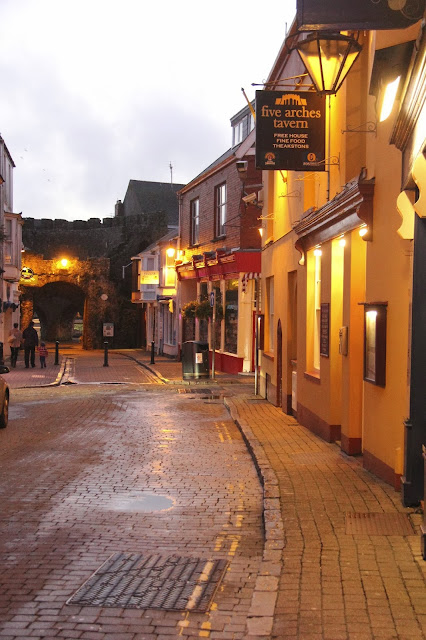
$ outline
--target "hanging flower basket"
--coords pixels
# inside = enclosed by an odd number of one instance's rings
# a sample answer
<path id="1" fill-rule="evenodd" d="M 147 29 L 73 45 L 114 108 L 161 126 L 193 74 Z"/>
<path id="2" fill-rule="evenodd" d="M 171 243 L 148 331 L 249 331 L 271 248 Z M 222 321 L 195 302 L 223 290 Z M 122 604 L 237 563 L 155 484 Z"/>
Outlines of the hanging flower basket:
<path id="1" fill-rule="evenodd" d="M 184 319 L 191 319 L 196 318 L 199 320 L 207 320 L 213 316 L 213 310 L 208 299 L 205 299 L 201 301 L 192 301 L 183 306 L 182 311 L 182 315 Z M 219 303 L 216 307 L 216 320 L 220 322 L 223 318 L 223 307 Z"/>
<path id="2" fill-rule="evenodd" d="M 190 301 L 182 307 L 182 315 L 185 320 L 191 319 L 195 319 L 196 309 L 199 303 L 196 301 Z"/>

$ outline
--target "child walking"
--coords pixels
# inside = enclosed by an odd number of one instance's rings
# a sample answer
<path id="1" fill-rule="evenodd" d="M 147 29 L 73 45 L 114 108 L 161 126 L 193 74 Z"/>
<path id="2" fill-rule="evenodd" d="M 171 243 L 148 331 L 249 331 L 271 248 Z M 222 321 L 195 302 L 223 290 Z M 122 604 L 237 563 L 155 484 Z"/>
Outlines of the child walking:
<path id="1" fill-rule="evenodd" d="M 41 368 L 45 368 L 46 366 L 46 359 L 48 355 L 48 351 L 46 346 L 44 342 L 41 342 L 39 347 L 38 349 L 40 360 L 40 364 Z"/>

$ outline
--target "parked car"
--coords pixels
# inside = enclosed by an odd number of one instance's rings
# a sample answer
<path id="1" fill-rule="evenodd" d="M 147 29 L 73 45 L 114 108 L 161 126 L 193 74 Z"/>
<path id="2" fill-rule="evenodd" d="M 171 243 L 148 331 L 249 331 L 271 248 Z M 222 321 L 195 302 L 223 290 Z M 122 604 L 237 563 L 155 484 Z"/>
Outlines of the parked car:
<path id="1" fill-rule="evenodd" d="M 1 376 L 7 373 L 11 370 L 5 365 L 0 365 L 0 428 L 5 428 L 8 423 L 9 394 L 9 388 L 5 380 Z"/>

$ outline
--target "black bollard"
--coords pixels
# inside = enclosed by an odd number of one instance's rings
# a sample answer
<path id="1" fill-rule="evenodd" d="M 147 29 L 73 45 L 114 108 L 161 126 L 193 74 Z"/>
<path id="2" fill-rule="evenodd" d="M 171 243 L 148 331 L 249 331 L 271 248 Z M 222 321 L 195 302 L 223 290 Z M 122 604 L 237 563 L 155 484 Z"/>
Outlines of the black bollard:
<path id="1" fill-rule="evenodd" d="M 59 365 L 59 341 L 56 341 L 55 344 L 55 360 L 54 364 L 57 365 Z"/>
<path id="2" fill-rule="evenodd" d="M 104 365 L 102 366 L 106 367 L 109 366 L 108 361 L 108 343 L 106 340 L 104 343 Z"/>
<path id="3" fill-rule="evenodd" d="M 152 341 L 151 344 L 151 357 L 150 364 L 155 364 L 154 355 L 154 341 Z"/>
<path id="4" fill-rule="evenodd" d="M 4 343 L 0 342 L 0 364 L 4 364 L 4 357 L 3 344 Z"/>

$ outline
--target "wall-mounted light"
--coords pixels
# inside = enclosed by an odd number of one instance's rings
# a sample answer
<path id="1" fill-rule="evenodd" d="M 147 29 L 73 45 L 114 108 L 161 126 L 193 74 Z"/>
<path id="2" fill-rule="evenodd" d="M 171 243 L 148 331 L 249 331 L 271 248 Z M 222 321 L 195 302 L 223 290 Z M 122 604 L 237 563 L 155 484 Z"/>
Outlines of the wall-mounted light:
<path id="1" fill-rule="evenodd" d="M 56 264 L 57 264 L 57 268 L 62 269 L 67 269 L 69 266 L 69 261 L 67 258 L 63 258 L 59 260 L 58 260 Z"/>
<path id="2" fill-rule="evenodd" d="M 305 66 L 317 92 L 321 94 L 336 94 L 351 68 L 360 54 L 362 47 L 354 38 L 338 33 L 316 32 L 308 35 L 306 39 L 298 41 L 291 49 L 296 49 Z"/>
<path id="3" fill-rule="evenodd" d="M 322 251 L 320 247 L 318 247 L 314 249 L 313 254 L 316 257 L 321 257 L 322 255 Z"/>
<path id="4" fill-rule="evenodd" d="M 387 85 L 384 91 L 382 104 L 380 114 L 379 121 L 382 122 L 388 118 L 392 111 L 394 105 L 400 82 L 402 76 L 398 76 L 396 79 L 389 83 Z"/>
<path id="5" fill-rule="evenodd" d="M 367 235 L 368 231 L 368 227 L 365 225 L 364 225 L 359 229 L 359 233 L 360 237 L 363 237 Z"/>
<path id="6" fill-rule="evenodd" d="M 169 258 L 173 258 L 175 255 L 176 251 L 174 247 L 169 247 L 168 249 L 167 247 L 166 253 Z"/>
<path id="7" fill-rule="evenodd" d="M 258 232 L 259 232 L 261 239 L 263 236 L 263 227 L 259 227 L 261 228 L 258 228 Z"/>
<path id="8" fill-rule="evenodd" d="M 339 246 L 341 247 L 345 247 L 346 245 L 346 240 L 344 236 L 341 236 L 339 239 Z"/>

